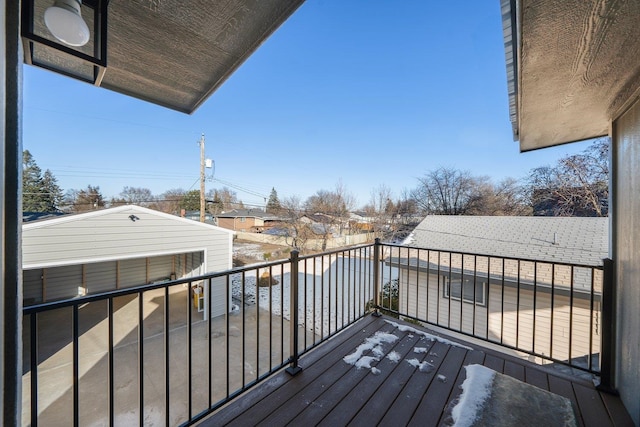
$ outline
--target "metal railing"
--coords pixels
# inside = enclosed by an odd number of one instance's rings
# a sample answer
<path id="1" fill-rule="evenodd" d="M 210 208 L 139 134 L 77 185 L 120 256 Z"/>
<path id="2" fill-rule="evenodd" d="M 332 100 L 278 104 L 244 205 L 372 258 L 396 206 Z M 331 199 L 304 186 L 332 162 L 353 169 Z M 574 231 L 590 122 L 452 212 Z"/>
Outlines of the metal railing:
<path id="1" fill-rule="evenodd" d="M 298 358 L 373 310 L 445 328 L 562 364 L 596 373 L 605 361 L 599 360 L 601 335 L 611 330 L 599 314 L 602 301 L 603 267 L 448 252 L 377 243 L 308 256 L 292 252 L 289 259 L 212 274 L 32 306 L 24 309 L 23 418 L 25 424 L 140 424 L 188 425 L 195 423 L 282 368 L 295 375 L 301 370 Z"/>
<path id="2" fill-rule="evenodd" d="M 289 259 L 212 274 L 35 305 L 24 308 L 23 421 L 29 425 L 72 424 L 142 425 L 146 424 L 185 425 L 194 423 L 285 366 L 292 375 L 299 371 L 298 358 L 365 315 L 370 309 L 374 283 L 371 244 L 309 256 L 299 257 L 295 250 Z"/>
<path id="3" fill-rule="evenodd" d="M 602 343 L 611 335 L 612 320 L 605 324 L 602 314 L 605 265 L 587 265 L 427 249 L 385 244 L 380 246 L 383 262 L 382 268 L 394 273 L 392 280 L 381 284 L 379 308 L 388 314 L 440 327 L 489 342 L 539 358 L 544 363 L 552 362 L 596 374 L 601 372 Z"/>

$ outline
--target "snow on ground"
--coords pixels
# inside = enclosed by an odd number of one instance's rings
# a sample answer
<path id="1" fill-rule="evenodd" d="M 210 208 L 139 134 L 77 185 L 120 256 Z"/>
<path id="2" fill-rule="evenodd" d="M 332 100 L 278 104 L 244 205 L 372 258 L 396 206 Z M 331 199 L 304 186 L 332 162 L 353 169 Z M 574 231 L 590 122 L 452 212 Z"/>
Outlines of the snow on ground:
<path id="1" fill-rule="evenodd" d="M 385 323 L 386 322 L 392 325 L 402 332 L 408 332 L 422 336 L 425 338 L 433 341 L 434 340 L 447 345 L 454 346 L 465 349 L 469 350 L 473 350 L 472 348 L 458 343 L 441 337 L 418 330 L 410 326 L 404 325 L 385 319 Z"/>
<path id="2" fill-rule="evenodd" d="M 495 376 L 495 371 L 481 365 L 473 364 L 465 367 L 466 373 L 466 378 L 461 387 L 463 391 L 457 403 L 452 410 L 452 416 L 455 427 L 470 427 L 476 419 L 486 400 L 490 397 L 492 384 Z"/>
<path id="3" fill-rule="evenodd" d="M 373 270 L 369 259 L 345 258 L 333 256 L 329 258 L 325 256 L 316 260 L 316 262 L 299 262 L 299 287 L 298 291 L 299 311 L 299 323 L 319 335 L 325 336 L 349 324 L 364 312 L 366 303 L 374 298 L 372 289 L 362 289 L 355 284 L 360 280 L 372 285 L 373 281 L 366 276 L 372 274 Z M 273 315 L 282 315 L 285 319 L 290 320 L 290 264 L 285 263 L 268 268 L 250 268 L 244 272 L 244 286 L 242 273 L 236 273 L 230 276 L 232 298 L 240 304 L 244 293 L 244 305 L 259 304 L 260 308 L 270 311 Z M 270 273 L 274 284 L 270 287 L 259 287 L 257 277 L 262 275 L 265 271 Z M 390 274 L 397 278 L 397 269 L 383 269 L 384 281 L 390 281 Z"/>

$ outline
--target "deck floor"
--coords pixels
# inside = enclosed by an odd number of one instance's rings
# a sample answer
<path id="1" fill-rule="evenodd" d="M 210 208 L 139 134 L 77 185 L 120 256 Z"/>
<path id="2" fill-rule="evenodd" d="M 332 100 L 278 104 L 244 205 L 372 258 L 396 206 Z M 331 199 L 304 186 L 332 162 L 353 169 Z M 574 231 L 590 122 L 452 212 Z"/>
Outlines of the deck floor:
<path id="1" fill-rule="evenodd" d="M 434 426 L 451 424 L 450 410 L 461 391 L 460 386 L 465 378 L 464 365 L 481 364 L 496 371 L 567 398 L 573 403 L 579 426 L 625 426 L 633 424 L 619 398 L 597 391 L 592 383 L 586 380 L 567 376 L 502 353 L 455 340 L 431 340 L 411 331 L 403 331 L 392 323 L 408 325 L 391 318 L 368 316 L 299 359 L 302 372 L 293 377 L 282 371 L 236 399 L 200 423 L 201 426 L 238 426 L 259 425 L 270 426 L 299 425 L 308 426 L 313 425 L 334 426 L 409 425 Z M 378 331 L 397 335 L 396 342 L 381 344 L 385 355 L 373 363 L 379 372 L 375 373 L 366 368 L 357 368 L 343 360 Z M 413 359 L 431 364 L 422 371 Z M 427 350 L 420 353 L 415 352 L 416 347 Z M 385 356 L 393 353 L 397 361 Z"/>

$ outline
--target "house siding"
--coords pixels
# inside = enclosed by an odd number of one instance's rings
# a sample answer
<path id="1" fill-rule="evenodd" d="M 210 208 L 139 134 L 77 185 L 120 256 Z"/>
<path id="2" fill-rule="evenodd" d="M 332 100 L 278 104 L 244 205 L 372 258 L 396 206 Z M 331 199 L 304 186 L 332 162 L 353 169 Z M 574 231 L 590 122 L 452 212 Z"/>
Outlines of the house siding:
<path id="1" fill-rule="evenodd" d="M 23 268 L 29 272 L 28 293 L 29 302 L 46 301 L 77 296 L 79 287 L 90 293 L 144 284 L 167 279 L 175 272 L 177 278 L 188 277 L 231 269 L 232 263 L 232 233 L 223 229 L 137 207 L 124 207 L 85 215 L 64 217 L 23 225 Z M 225 288 L 219 285 L 212 288 L 212 315 L 224 314 L 226 293 Z M 40 286 L 42 290 L 38 292 L 38 280 L 42 276 Z M 129 215 L 136 215 L 136 221 L 130 220 Z M 72 275 L 69 266 L 75 266 Z"/>
<path id="2" fill-rule="evenodd" d="M 521 289 L 519 299 L 517 288 L 503 286 L 491 284 L 486 292 L 485 305 L 474 304 L 445 296 L 443 275 L 422 273 L 416 277 L 416 271 L 401 269 L 399 293 L 400 311 L 417 318 L 495 342 L 501 343 L 561 360 L 566 360 L 592 353 L 599 353 L 600 334 L 599 315 L 599 302 L 594 300 L 593 319 L 591 319 L 591 298 L 580 298 L 567 295 L 554 294 L 553 300 L 550 293 L 536 292 L 534 313 L 534 292 Z M 590 330 L 592 324 L 594 337 L 590 343 Z M 478 282 L 486 282 L 486 279 L 477 278 Z M 573 301 L 573 310 L 569 307 Z M 568 352 L 571 341 L 571 353 Z"/>
<path id="3" fill-rule="evenodd" d="M 617 359 L 616 364 L 617 374 L 616 381 L 622 400 L 636 425 L 640 425 L 640 372 L 638 365 L 640 358 L 640 336 L 638 329 L 640 322 L 640 289 L 638 276 L 640 271 L 640 206 L 640 122 L 640 101 L 636 100 L 635 104 L 614 123 L 612 139 L 612 181 L 611 185 L 612 195 L 612 235 L 616 237 L 612 242 L 612 258 L 615 263 L 616 272 L 617 310 Z"/>

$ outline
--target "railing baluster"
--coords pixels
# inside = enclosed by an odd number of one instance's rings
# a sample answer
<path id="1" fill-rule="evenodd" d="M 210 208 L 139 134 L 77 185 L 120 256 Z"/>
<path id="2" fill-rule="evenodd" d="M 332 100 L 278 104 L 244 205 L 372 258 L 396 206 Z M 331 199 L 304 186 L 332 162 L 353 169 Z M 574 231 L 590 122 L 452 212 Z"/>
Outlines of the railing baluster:
<path id="1" fill-rule="evenodd" d="M 286 369 L 289 374 L 293 376 L 300 372 L 302 369 L 298 364 L 298 350 L 299 334 L 298 321 L 299 317 L 298 308 L 298 291 L 299 279 L 298 274 L 299 266 L 298 264 L 299 252 L 294 250 L 291 254 L 290 260 L 291 264 L 290 295 L 290 357 L 291 361 L 290 366 Z"/>
<path id="2" fill-rule="evenodd" d="M 79 426 L 79 415 L 80 411 L 79 404 L 79 334 L 79 309 L 77 304 L 74 304 L 72 310 L 72 332 L 73 346 L 72 344 L 73 352 L 73 423 L 75 427 Z"/>
<path id="3" fill-rule="evenodd" d="M 139 425 L 144 426 L 144 345 L 143 341 L 144 335 L 143 328 L 144 324 L 143 301 L 143 292 L 139 291 L 137 296 L 138 300 L 138 371 L 138 376 L 139 394 L 138 398 L 139 408 Z"/>
<path id="4" fill-rule="evenodd" d="M 212 360 L 213 354 L 212 328 L 212 296 L 213 284 L 211 278 L 208 279 L 207 305 L 207 309 L 206 316 L 208 324 L 207 325 L 207 337 L 208 359 L 208 407 L 210 408 L 214 402 L 212 402 L 213 396 L 213 382 L 212 377 L 213 371 L 213 364 Z M 225 303 L 225 307 L 227 307 L 228 303 Z"/>
<path id="5" fill-rule="evenodd" d="M 570 364 L 572 360 L 573 333 L 573 317 L 574 295 L 574 269 L 571 265 L 570 272 L 570 293 L 569 316 L 569 337 L 568 360 Z"/>
<path id="6" fill-rule="evenodd" d="M 108 360 L 109 382 L 108 402 L 109 408 L 109 426 L 113 427 L 115 423 L 114 408 L 115 403 L 114 362 L 114 306 L 114 298 L 107 298 L 108 322 Z"/>
<path id="7" fill-rule="evenodd" d="M 554 322 L 555 290 L 555 264 L 552 264 L 551 269 L 551 292 L 550 311 L 551 309 L 550 316 L 550 341 L 549 356 L 553 358 L 553 346 L 554 326 Z"/>
<path id="8" fill-rule="evenodd" d="M 38 323 L 38 313 L 31 313 L 30 316 L 30 371 L 31 375 L 30 382 L 31 391 L 30 389 L 31 400 L 30 404 L 31 410 L 31 427 L 38 427 L 38 354 L 39 350 Z"/>
<path id="9" fill-rule="evenodd" d="M 259 301 L 260 291 L 260 282 L 259 269 L 256 269 L 256 287 L 255 291 L 256 295 L 256 302 L 255 307 L 256 313 L 256 333 L 255 354 L 256 366 L 255 373 L 256 371 L 255 379 L 257 380 L 260 375 L 260 360 L 259 356 L 260 352 L 260 305 Z M 270 294 L 272 288 L 273 280 L 272 276 L 269 273 L 267 289 Z M 280 286 L 283 286 L 282 282 Z"/>
<path id="10" fill-rule="evenodd" d="M 536 353 L 535 341 L 536 343 L 536 318 L 537 313 L 536 309 L 537 307 L 537 285 L 538 287 L 537 278 L 537 262 L 534 262 L 534 266 L 533 291 L 533 302 L 532 325 L 532 352 Z"/>
<path id="11" fill-rule="evenodd" d="M 170 425 L 170 309 L 169 288 L 168 286 L 164 288 L 164 301 L 163 305 L 164 315 L 164 346 L 165 384 L 165 425 Z"/>
<path id="12" fill-rule="evenodd" d="M 374 249 L 374 263 L 373 267 L 374 281 L 374 296 L 375 316 L 381 316 L 380 309 L 380 256 L 379 252 L 380 248 L 380 239 L 376 237 L 373 249 Z"/>
<path id="13" fill-rule="evenodd" d="M 230 326 L 230 310 L 227 308 L 225 315 L 225 328 L 226 350 L 226 399 L 229 399 L 230 393 Z M 225 304 L 230 304 L 230 277 L 228 274 L 226 277 L 226 295 Z M 244 301 L 244 290 L 242 287 L 240 293 L 241 301 Z M 239 310 L 244 311 L 244 307 L 241 302 Z"/>
<path id="14" fill-rule="evenodd" d="M 187 389 L 188 397 L 188 419 L 192 420 L 193 415 L 192 406 L 193 403 L 192 400 L 193 395 L 192 390 L 192 298 L 191 293 L 195 291 L 191 282 L 187 290 L 187 339 L 188 337 L 187 346 L 188 376 L 188 385 Z"/>

